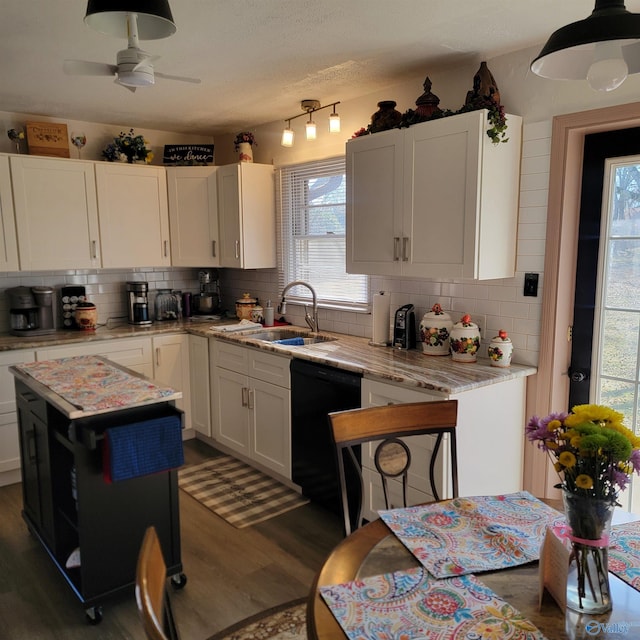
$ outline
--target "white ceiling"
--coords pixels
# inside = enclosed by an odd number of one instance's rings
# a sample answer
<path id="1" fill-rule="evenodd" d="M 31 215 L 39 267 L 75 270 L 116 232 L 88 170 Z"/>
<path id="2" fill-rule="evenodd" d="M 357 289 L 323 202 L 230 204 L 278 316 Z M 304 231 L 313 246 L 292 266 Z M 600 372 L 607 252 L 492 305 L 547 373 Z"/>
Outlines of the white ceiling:
<path id="1" fill-rule="evenodd" d="M 140 42 L 145 51 L 162 57 L 153 64 L 157 72 L 201 78 L 200 85 L 157 79 L 154 86 L 130 92 L 107 77 L 80 77 L 63 74 L 64 59 L 78 59 L 115 64 L 117 51 L 126 47 L 126 41 L 103 35 L 83 24 L 87 0 L 0 0 L 0 110 L 103 123 L 131 122 L 131 126 L 207 135 L 227 133 L 300 113 L 300 100 L 310 98 L 326 103 L 357 98 L 416 75 L 425 75 L 437 67 L 454 65 L 475 58 L 483 59 L 544 43 L 552 31 L 566 24 L 587 17 L 594 8 L 592 0 L 169 0 L 178 32 L 167 39 Z M 640 12 L 640 0 L 627 0 L 627 10 Z"/>

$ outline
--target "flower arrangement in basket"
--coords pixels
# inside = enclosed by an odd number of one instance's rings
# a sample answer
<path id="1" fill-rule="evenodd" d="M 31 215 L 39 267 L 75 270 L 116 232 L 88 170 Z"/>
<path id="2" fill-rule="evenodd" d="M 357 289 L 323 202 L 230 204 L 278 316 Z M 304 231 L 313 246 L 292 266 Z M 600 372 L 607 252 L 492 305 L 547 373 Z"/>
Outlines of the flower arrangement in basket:
<path id="1" fill-rule="evenodd" d="M 152 151 L 147 147 L 148 141 L 141 135 L 136 135 L 131 128 L 127 133 L 121 132 L 102 152 L 102 157 L 111 162 L 124 161 L 131 163 L 139 161 L 144 162 L 148 164 L 152 162 L 154 155 Z"/>
<path id="2" fill-rule="evenodd" d="M 258 146 L 253 133 L 249 132 L 242 132 L 237 134 L 234 140 L 235 150 L 238 151 L 241 143 L 247 143 L 252 146 Z"/>
<path id="3" fill-rule="evenodd" d="M 588 404 L 575 406 L 570 413 L 553 413 L 545 418 L 531 417 L 525 430 L 528 440 L 538 443 L 538 447 L 549 454 L 561 481 L 556 487 L 562 489 L 568 530 L 563 533 L 571 541 L 573 570 L 576 584 L 571 587 L 572 573 L 570 569 L 567 596 L 567 607 L 583 612 L 600 613 L 611 609 L 609 590 L 607 555 L 608 535 L 613 509 L 618 503 L 619 492 L 626 488 L 633 473 L 640 473 L 640 438 L 623 425 L 624 415 L 606 406 Z"/>

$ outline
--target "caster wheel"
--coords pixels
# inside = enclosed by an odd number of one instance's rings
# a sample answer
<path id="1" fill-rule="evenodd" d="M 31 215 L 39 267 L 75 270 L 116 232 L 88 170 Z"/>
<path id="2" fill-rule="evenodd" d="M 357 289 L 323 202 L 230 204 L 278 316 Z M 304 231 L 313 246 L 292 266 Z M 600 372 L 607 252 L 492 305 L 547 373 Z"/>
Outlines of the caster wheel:
<path id="1" fill-rule="evenodd" d="M 184 588 L 187 583 L 187 577 L 184 573 L 180 573 L 171 577 L 171 583 L 174 589 L 177 590 Z"/>
<path id="2" fill-rule="evenodd" d="M 101 606 L 96 606 L 88 609 L 85 612 L 88 623 L 92 625 L 97 625 L 102 621 L 103 617 L 103 611 Z"/>

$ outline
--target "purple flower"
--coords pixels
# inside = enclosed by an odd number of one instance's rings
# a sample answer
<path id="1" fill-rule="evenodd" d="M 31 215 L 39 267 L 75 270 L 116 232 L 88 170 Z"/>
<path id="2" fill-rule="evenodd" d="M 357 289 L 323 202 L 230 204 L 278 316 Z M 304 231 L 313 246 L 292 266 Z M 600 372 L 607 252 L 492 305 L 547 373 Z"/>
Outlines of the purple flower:
<path id="1" fill-rule="evenodd" d="M 640 474 L 640 449 L 634 449 L 630 457 L 629 462 L 633 467 L 635 471 Z"/>

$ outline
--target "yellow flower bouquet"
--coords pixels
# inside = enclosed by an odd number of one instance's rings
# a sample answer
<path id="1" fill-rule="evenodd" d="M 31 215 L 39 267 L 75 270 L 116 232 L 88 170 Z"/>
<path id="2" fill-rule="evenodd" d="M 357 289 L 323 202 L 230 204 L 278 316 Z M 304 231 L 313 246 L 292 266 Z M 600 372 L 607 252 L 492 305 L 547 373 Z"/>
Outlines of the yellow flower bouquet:
<path id="1" fill-rule="evenodd" d="M 587 404 L 575 406 L 571 413 L 553 413 L 545 418 L 531 417 L 526 428 L 527 438 L 549 454 L 561 481 L 556 487 L 562 489 L 566 520 L 570 530 L 568 537 L 572 545 L 572 564 L 570 568 L 567 592 L 567 606 L 580 612 L 601 613 L 611 609 L 608 578 L 607 557 L 608 535 L 614 507 L 618 504 L 619 493 L 627 487 L 632 473 L 640 473 L 640 438 L 623 424 L 624 415 L 606 406 Z"/>

